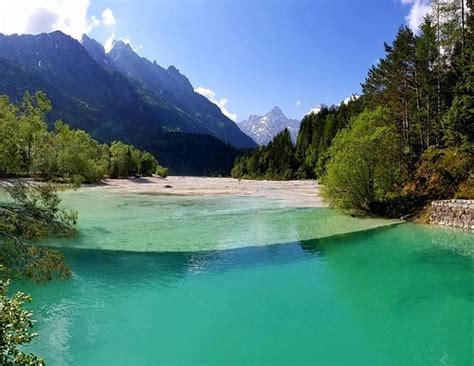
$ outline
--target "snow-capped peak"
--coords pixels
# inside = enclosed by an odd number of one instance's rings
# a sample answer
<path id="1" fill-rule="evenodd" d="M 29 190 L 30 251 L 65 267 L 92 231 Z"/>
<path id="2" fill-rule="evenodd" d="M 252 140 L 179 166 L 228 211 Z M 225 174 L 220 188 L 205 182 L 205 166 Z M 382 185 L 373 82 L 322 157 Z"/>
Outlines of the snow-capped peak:
<path id="1" fill-rule="evenodd" d="M 238 123 L 239 128 L 244 132 L 255 140 L 258 144 L 262 145 L 266 144 L 272 140 L 274 136 L 286 128 L 288 128 L 292 137 L 293 141 L 295 141 L 300 125 L 300 121 L 287 118 L 279 107 L 275 106 L 263 116 L 255 115 L 250 115 L 248 119 Z"/>
<path id="2" fill-rule="evenodd" d="M 341 104 L 346 104 L 346 106 L 349 102 L 354 101 L 360 98 L 360 95 L 355 93 L 353 93 L 342 101 Z"/>

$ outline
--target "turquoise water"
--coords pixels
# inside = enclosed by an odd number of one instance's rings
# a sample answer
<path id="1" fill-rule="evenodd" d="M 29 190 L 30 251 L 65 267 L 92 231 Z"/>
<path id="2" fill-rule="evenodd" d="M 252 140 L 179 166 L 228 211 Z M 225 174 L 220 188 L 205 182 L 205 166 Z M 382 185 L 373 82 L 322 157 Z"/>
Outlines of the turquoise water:
<path id="1" fill-rule="evenodd" d="M 231 197 L 202 198 L 106 194 L 100 191 L 82 191 L 66 196 L 66 204 L 79 207 L 81 236 L 72 240 L 49 242 L 63 247 L 74 272 L 72 280 L 39 286 L 18 284 L 33 295 L 38 337 L 30 349 L 45 358 L 49 365 L 145 365 L 149 364 L 196 365 L 472 365 L 474 361 L 473 341 L 474 263 L 472 234 L 408 224 L 384 226 L 385 221 L 348 218 L 330 209 L 298 209 L 286 207 L 280 202 L 263 199 Z"/>
<path id="2" fill-rule="evenodd" d="M 373 228 L 395 222 L 378 219 L 358 219 L 327 209 L 296 209 L 285 205 L 283 201 L 237 196 L 164 196 L 136 194 L 122 194 L 108 191 L 105 195 L 103 189 L 85 189 L 75 192 L 67 192 L 64 197 L 66 206 L 78 210 L 80 215 L 79 234 L 73 241 L 52 240 L 46 243 L 52 246 L 112 250 L 136 251 L 143 252 L 188 251 L 226 249 L 273 244 L 312 239 Z"/>

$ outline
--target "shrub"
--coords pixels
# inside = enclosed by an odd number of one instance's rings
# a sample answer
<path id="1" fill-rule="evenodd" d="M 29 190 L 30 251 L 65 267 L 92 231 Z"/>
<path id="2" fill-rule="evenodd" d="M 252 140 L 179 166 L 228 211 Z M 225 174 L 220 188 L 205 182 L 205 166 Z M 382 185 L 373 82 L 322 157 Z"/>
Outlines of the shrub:
<path id="1" fill-rule="evenodd" d="M 474 164 L 474 160 L 469 151 L 465 151 L 458 148 L 437 149 L 430 146 L 422 155 L 418 163 L 412 179 L 406 184 L 405 191 L 409 194 L 415 194 L 432 199 L 445 199 L 454 197 L 460 187 L 464 193 L 469 187 L 469 180 Z M 462 187 L 459 186 L 463 183 Z"/>
<path id="2" fill-rule="evenodd" d="M 154 173 L 163 178 L 165 178 L 167 177 L 169 172 L 168 169 L 160 165 L 158 165 L 158 167 L 156 169 L 156 172 Z"/>
<path id="3" fill-rule="evenodd" d="M 32 312 L 23 309 L 24 303 L 31 301 L 31 297 L 23 293 L 19 292 L 10 297 L 8 295 L 9 281 L 4 281 L 0 280 L 0 365 L 22 365 L 39 366 L 44 365 L 43 360 L 32 354 L 27 354 L 20 351 L 19 346 L 30 343 L 37 334 L 29 332 L 35 322 L 32 318 Z"/>
<path id="4" fill-rule="evenodd" d="M 391 189 L 399 174 L 399 165 L 398 138 L 394 126 L 388 122 L 388 113 L 381 107 L 374 110 L 366 110 L 352 120 L 348 127 L 342 130 L 337 134 L 329 151 L 329 160 L 326 174 L 323 179 L 325 185 L 322 191 L 323 195 L 332 205 L 344 209 L 366 212 L 371 211 L 376 203 L 382 201 Z"/>

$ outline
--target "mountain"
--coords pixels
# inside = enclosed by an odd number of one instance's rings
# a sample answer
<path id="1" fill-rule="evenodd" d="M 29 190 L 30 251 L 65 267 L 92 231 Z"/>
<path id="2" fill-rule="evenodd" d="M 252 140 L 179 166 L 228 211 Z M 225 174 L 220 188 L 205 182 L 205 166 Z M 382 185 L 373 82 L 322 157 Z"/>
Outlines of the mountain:
<path id="1" fill-rule="evenodd" d="M 274 108 L 263 116 L 254 115 L 250 115 L 248 119 L 237 123 L 241 130 L 251 137 L 260 145 L 265 145 L 269 142 L 280 132 L 286 128 L 290 131 L 291 137 L 294 143 L 296 141 L 296 137 L 300 126 L 300 121 L 294 119 L 290 119 L 285 116 L 279 107 L 275 106 Z"/>
<path id="2" fill-rule="evenodd" d="M 97 42 L 84 35 L 82 43 L 84 47 L 95 60 L 106 68 L 119 72 L 141 82 L 173 105 L 177 107 L 188 115 L 194 126 L 201 130 L 200 132 L 210 134 L 238 147 L 248 148 L 255 147 L 254 141 L 246 135 L 242 133 L 235 123 L 223 114 L 219 107 L 200 94 L 196 93 L 190 81 L 174 66 L 170 66 L 166 69 L 157 64 L 156 61 L 152 62 L 134 52 L 130 45 L 120 41 L 115 42 L 110 52 L 106 54 L 104 48 Z"/>
<path id="3" fill-rule="evenodd" d="M 230 161 L 235 155 L 237 149 L 257 146 L 250 138 L 238 130 L 237 126 L 220 112 L 219 108 L 206 99 L 200 102 L 202 106 L 196 106 L 194 115 L 189 113 L 163 90 L 158 89 L 125 72 L 117 66 L 108 63 L 111 58 L 103 52 L 103 47 L 91 39 L 87 40 L 84 45 L 59 31 L 46 34 L 0 36 L 0 94 L 5 94 L 18 102 L 25 91 L 43 90 L 53 102 L 53 112 L 49 117 L 49 123 L 60 118 L 73 127 L 86 130 L 96 139 L 106 142 L 120 140 L 155 153 L 164 165 L 168 165 L 173 173 L 188 174 L 187 167 L 195 174 L 200 174 L 195 168 L 202 164 L 202 174 L 227 174 L 227 165 L 217 162 L 217 156 L 227 153 Z M 169 68 L 168 89 L 179 90 L 185 86 L 187 94 L 191 84 L 173 68 Z M 185 153 L 189 161 L 179 161 L 177 152 L 195 148 L 199 144 L 205 144 L 200 151 L 207 151 L 204 155 Z M 209 122 L 209 110 L 213 111 L 216 120 L 220 117 L 219 124 Z M 215 158 L 207 152 L 217 150 Z M 184 136 L 175 137 L 178 132 Z M 215 171 L 212 167 L 221 167 Z"/>

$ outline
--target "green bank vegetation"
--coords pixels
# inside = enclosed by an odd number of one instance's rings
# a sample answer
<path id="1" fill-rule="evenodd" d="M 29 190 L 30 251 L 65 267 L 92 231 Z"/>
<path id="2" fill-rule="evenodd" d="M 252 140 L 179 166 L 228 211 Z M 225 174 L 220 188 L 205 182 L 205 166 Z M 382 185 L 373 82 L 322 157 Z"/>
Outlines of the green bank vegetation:
<path id="1" fill-rule="evenodd" d="M 23 305 L 31 301 L 31 296 L 18 292 L 9 298 L 8 292 L 10 281 L 0 281 L 0 364 L 7 366 L 21 365 L 40 366 L 44 365 L 44 361 L 40 358 L 32 354 L 27 354 L 19 350 L 19 346 L 30 343 L 37 334 L 30 331 L 35 322 L 32 318 L 32 312 L 24 309 Z"/>
<path id="2" fill-rule="evenodd" d="M 266 146 L 245 153 L 236 159 L 232 173 L 235 178 L 266 179 L 292 179 L 315 178 L 324 184 L 323 194 L 332 205 L 361 213 L 373 213 L 390 216 L 398 216 L 415 213 L 429 200 L 449 198 L 474 198 L 474 103 L 473 16 L 470 8 L 465 8 L 463 1 L 432 1 L 433 14 L 425 18 L 418 35 L 402 25 L 391 45 L 385 43 L 385 57 L 370 69 L 362 87 L 362 94 L 360 98 L 307 115 L 302 121 L 295 147 L 284 131 Z"/>
<path id="3" fill-rule="evenodd" d="M 37 92 L 33 95 L 26 93 L 20 105 L 13 104 L 6 96 L 0 96 L 0 177 L 33 177 L 39 179 L 78 183 L 85 182 L 97 182 L 107 176 L 111 178 L 126 178 L 130 176 L 150 176 L 156 173 L 166 177 L 167 169 L 161 166 L 152 154 L 139 150 L 133 146 L 116 141 L 109 145 L 100 143 L 94 139 L 85 131 L 72 129 L 62 121 L 56 121 L 53 131 L 48 131 L 48 126 L 45 119 L 47 113 L 51 111 L 51 104 L 43 92 Z"/>

